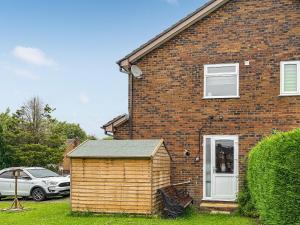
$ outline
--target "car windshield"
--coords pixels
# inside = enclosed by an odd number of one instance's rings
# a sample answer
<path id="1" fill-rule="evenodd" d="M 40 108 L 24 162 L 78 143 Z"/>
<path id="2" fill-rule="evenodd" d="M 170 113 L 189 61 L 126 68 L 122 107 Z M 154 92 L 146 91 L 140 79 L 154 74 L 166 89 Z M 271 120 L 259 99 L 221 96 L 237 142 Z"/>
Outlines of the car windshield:
<path id="1" fill-rule="evenodd" d="M 59 177 L 59 175 L 58 174 L 47 169 L 27 169 L 28 172 L 34 177 L 39 178 L 54 177 Z"/>

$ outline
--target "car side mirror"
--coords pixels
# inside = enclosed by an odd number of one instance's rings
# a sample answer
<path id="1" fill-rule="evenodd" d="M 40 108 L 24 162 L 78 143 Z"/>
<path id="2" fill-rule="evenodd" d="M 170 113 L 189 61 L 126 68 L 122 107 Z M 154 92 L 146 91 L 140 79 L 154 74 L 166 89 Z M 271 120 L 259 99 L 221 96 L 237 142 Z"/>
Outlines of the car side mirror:
<path id="1" fill-rule="evenodd" d="M 20 178 L 26 180 L 30 180 L 32 179 L 28 176 L 24 176 Z"/>

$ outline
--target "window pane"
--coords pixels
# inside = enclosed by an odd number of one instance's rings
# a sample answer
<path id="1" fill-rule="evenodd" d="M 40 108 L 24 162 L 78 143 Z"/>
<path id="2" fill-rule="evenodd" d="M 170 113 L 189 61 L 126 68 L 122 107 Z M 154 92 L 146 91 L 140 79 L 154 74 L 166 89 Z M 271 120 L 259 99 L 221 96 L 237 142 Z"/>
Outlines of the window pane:
<path id="1" fill-rule="evenodd" d="M 13 179 L 14 178 L 13 173 L 12 171 L 8 171 L 3 173 L 0 175 L 0 178 Z"/>
<path id="2" fill-rule="evenodd" d="M 211 140 L 212 139 L 208 138 L 206 140 L 206 153 L 205 151 L 206 157 L 206 172 L 205 170 L 206 176 L 205 186 L 206 190 L 206 197 L 211 197 Z"/>
<path id="3" fill-rule="evenodd" d="M 214 76 L 210 76 L 206 77 L 206 95 L 207 97 L 212 96 L 237 96 L 237 76 L 235 75 L 231 76 L 222 77 Z"/>
<path id="4" fill-rule="evenodd" d="M 215 161 L 216 169 L 216 173 L 222 173 L 233 174 L 234 172 L 234 141 L 232 140 L 217 140 L 215 143 L 215 155 L 216 163 Z"/>
<path id="5" fill-rule="evenodd" d="M 291 92 L 293 92 L 297 91 L 297 65 L 295 64 L 286 64 L 288 65 L 284 65 L 284 91 Z"/>
<path id="6" fill-rule="evenodd" d="M 58 174 L 47 169 L 28 169 L 27 171 L 33 176 L 37 178 L 53 177 L 59 177 L 59 175 Z"/>
<path id="7" fill-rule="evenodd" d="M 21 171 L 20 174 L 19 180 L 20 179 L 24 179 L 29 177 L 25 172 Z"/>
<path id="8" fill-rule="evenodd" d="M 208 67 L 207 70 L 208 73 L 235 73 L 236 71 L 236 66 L 222 66 L 220 67 Z"/>

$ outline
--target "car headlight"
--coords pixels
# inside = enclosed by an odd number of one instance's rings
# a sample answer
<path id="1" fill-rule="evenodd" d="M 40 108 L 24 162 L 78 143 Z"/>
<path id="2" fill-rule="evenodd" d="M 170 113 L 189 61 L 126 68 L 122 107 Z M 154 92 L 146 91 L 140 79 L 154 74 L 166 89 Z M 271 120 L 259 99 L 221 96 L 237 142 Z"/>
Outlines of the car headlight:
<path id="1" fill-rule="evenodd" d="M 46 180 L 42 181 L 47 185 L 50 186 L 54 186 L 58 185 L 59 182 L 53 181 L 44 181 Z"/>

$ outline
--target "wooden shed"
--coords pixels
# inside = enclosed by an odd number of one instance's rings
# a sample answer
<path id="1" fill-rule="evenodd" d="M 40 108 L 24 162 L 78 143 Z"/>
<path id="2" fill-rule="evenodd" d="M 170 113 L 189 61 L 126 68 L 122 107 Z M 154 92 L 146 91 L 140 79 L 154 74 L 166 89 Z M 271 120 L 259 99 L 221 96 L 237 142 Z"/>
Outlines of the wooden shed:
<path id="1" fill-rule="evenodd" d="M 71 159 L 71 205 L 72 211 L 85 211 L 101 213 L 122 213 L 145 214 L 153 214 L 158 212 L 161 206 L 161 199 L 156 189 L 170 185 L 170 164 L 171 158 L 164 144 L 163 140 L 92 140 L 84 143 L 72 151 L 69 155 Z"/>

